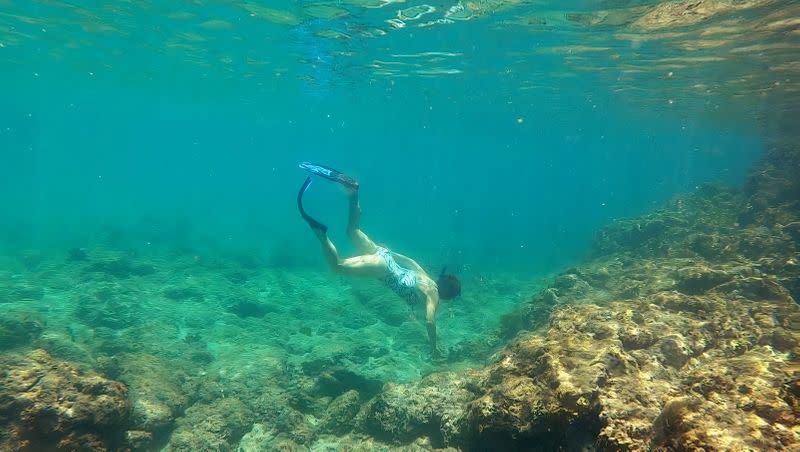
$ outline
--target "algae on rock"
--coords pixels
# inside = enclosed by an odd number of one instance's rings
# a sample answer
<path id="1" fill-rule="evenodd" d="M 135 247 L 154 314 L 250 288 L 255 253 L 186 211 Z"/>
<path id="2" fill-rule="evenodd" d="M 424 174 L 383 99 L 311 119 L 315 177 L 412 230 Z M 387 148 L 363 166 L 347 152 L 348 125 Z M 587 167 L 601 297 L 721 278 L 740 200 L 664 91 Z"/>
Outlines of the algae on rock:
<path id="1" fill-rule="evenodd" d="M 90 372 L 83 372 L 69 363 L 54 359 L 42 350 L 35 350 L 27 355 L 4 355 L 0 360 L 0 415 L 0 450 L 110 450 L 123 444 L 130 408 L 125 385 Z"/>

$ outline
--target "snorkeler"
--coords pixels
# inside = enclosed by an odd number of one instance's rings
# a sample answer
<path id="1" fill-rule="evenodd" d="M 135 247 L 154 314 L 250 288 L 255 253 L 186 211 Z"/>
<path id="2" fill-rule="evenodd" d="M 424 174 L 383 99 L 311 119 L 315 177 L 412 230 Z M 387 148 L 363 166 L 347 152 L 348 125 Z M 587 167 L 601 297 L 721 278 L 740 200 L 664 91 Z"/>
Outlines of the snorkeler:
<path id="1" fill-rule="evenodd" d="M 461 291 L 460 283 L 455 276 L 447 274 L 443 270 L 435 282 L 417 262 L 410 258 L 376 245 L 359 227 L 361 212 L 358 195 L 359 185 L 356 180 L 329 167 L 303 162 L 300 167 L 312 173 L 341 184 L 346 188 L 349 201 L 349 218 L 346 233 L 360 255 L 344 259 L 340 258 L 334 245 L 327 235 L 327 227 L 306 213 L 302 203 L 303 195 L 312 183 L 312 178 L 308 176 L 297 194 L 297 202 L 300 213 L 317 237 L 327 262 L 334 271 L 346 275 L 377 278 L 382 281 L 394 292 L 413 306 L 424 303 L 426 310 L 426 325 L 433 358 L 439 358 L 439 351 L 436 344 L 437 337 L 435 319 L 440 300 L 449 300 L 458 296 Z"/>

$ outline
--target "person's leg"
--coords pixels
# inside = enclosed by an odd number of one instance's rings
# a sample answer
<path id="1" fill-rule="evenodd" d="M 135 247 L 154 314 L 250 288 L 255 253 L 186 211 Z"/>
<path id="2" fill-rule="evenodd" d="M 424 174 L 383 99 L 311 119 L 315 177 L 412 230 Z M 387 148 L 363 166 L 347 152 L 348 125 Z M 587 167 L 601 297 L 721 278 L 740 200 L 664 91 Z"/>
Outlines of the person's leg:
<path id="1" fill-rule="evenodd" d="M 358 194 L 358 189 L 348 189 L 349 217 L 347 229 L 347 235 L 359 254 L 365 255 L 368 254 L 374 254 L 377 248 L 375 244 L 360 228 L 360 223 L 361 211 Z"/>
<path id="2" fill-rule="evenodd" d="M 298 192 L 297 201 L 298 208 L 302 217 L 310 227 L 319 241 L 323 255 L 331 269 L 339 273 L 356 276 L 365 276 L 378 277 L 383 274 L 385 267 L 385 261 L 379 256 L 372 253 L 362 256 L 341 260 L 334 244 L 327 236 L 327 226 L 318 221 L 306 213 L 303 204 L 303 196 L 311 183 L 310 177 L 308 177 Z"/>
<path id="3" fill-rule="evenodd" d="M 372 254 L 357 256 L 341 260 L 335 246 L 332 241 L 328 238 L 326 233 L 320 230 L 312 228 L 320 243 L 323 254 L 327 262 L 331 269 L 338 273 L 351 276 L 381 277 L 385 271 L 385 261 L 379 256 Z"/>
<path id="4" fill-rule="evenodd" d="M 317 229 L 312 226 L 312 230 L 315 234 L 320 243 L 321 250 L 329 266 L 333 269 L 335 269 L 339 266 L 340 262 L 339 256 L 336 248 L 332 241 L 328 238 L 327 234 L 324 230 Z"/>

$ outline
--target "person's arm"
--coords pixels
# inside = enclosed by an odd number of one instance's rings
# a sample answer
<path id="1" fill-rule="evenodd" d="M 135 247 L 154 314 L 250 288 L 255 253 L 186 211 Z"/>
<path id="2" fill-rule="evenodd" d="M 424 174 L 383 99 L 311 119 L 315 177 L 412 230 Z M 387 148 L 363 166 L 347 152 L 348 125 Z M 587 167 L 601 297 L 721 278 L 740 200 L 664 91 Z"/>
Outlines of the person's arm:
<path id="1" fill-rule="evenodd" d="M 438 294 L 433 291 L 426 291 L 426 326 L 429 340 L 431 347 L 432 356 L 435 358 L 439 358 L 439 350 L 437 346 L 436 316 L 439 301 Z"/>

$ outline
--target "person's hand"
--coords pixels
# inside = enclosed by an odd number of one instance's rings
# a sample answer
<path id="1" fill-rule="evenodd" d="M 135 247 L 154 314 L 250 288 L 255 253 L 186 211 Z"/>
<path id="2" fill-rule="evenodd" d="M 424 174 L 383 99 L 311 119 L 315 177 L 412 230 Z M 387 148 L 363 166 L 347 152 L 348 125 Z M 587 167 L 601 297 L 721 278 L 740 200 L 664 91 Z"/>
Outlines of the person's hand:
<path id="1" fill-rule="evenodd" d="M 431 351 L 431 358 L 434 363 L 442 363 L 446 361 L 446 358 L 440 350 L 439 347 L 434 346 Z"/>

